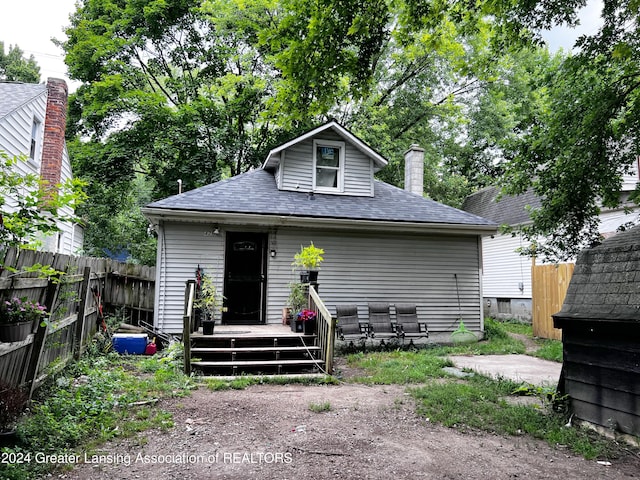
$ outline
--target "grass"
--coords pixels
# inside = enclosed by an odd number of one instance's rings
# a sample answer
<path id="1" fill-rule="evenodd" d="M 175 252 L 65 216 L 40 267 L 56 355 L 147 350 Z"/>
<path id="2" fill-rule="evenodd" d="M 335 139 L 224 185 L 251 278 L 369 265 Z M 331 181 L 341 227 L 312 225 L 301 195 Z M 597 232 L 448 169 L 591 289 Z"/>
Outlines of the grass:
<path id="1" fill-rule="evenodd" d="M 399 351 L 375 352 L 369 354 L 359 353 L 348 356 L 347 361 L 350 366 L 367 370 L 367 375 L 355 378 L 355 382 L 370 384 L 401 384 L 422 382 L 426 378 L 445 377 L 446 373 L 441 368 L 453 365 L 451 361 L 443 357 L 425 354 L 426 350 L 420 351 Z"/>
<path id="2" fill-rule="evenodd" d="M 463 429 L 476 429 L 506 435 L 527 435 L 544 440 L 550 445 L 566 447 L 588 459 L 603 456 L 609 457 L 615 454 L 615 445 L 589 431 L 565 426 L 568 420 L 566 415 L 554 411 L 548 407 L 543 409 L 530 405 L 515 405 L 506 401 L 519 386 L 511 381 L 495 380 L 479 375 L 475 375 L 462 381 L 443 383 L 430 382 L 427 386 L 410 389 L 411 393 L 417 402 L 419 414 L 445 426 Z"/>
<path id="3" fill-rule="evenodd" d="M 563 346 L 561 341 L 548 339 L 540 339 L 535 341 L 540 345 L 540 348 L 534 352 L 532 355 L 543 359 L 557 362 L 562 363 L 563 359 Z"/>
<path id="4" fill-rule="evenodd" d="M 331 403 L 328 401 L 324 401 L 326 402 L 317 403 L 313 403 L 309 404 L 309 410 L 315 413 L 322 413 L 331 411 L 332 409 Z"/>

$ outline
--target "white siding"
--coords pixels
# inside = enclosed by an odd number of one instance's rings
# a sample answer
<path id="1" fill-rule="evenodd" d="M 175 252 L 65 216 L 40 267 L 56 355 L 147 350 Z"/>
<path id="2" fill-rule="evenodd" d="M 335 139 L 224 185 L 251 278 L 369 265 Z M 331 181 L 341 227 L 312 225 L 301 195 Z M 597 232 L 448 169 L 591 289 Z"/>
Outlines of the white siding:
<path id="1" fill-rule="evenodd" d="M 34 118 L 40 122 L 39 137 L 37 141 L 36 161 L 30 160 L 18 163 L 16 168 L 22 175 L 29 174 L 40 175 L 42 147 L 44 132 L 44 124 L 46 108 L 46 90 L 43 93 L 0 120 L 0 149 L 7 153 L 11 157 L 21 155 L 28 157 L 30 152 L 32 126 Z M 78 231 L 79 227 L 72 224 L 62 222 L 58 225 L 62 231 L 43 239 L 43 250 L 67 254 L 76 254 L 82 249 L 83 241 L 83 233 Z M 65 146 L 63 154 L 61 176 L 61 183 L 73 177 L 68 153 Z M 70 215 L 74 212 L 69 207 L 61 210 L 62 215 Z M 10 199 L 7 203 L 7 208 L 11 209 Z"/>
<path id="2" fill-rule="evenodd" d="M 337 304 L 358 303 L 361 315 L 366 315 L 366 302 L 383 301 L 391 303 L 410 302 L 418 304 L 418 314 L 427 320 L 431 331 L 444 332 L 456 329 L 461 317 L 468 328 L 478 332 L 481 328 L 480 278 L 478 243 L 476 236 L 401 236 L 388 233 L 377 234 L 309 231 L 292 229 L 270 230 L 268 250 L 276 250 L 276 257 L 268 257 L 267 284 L 267 323 L 280 323 L 282 308 L 286 306 L 290 281 L 298 281 L 298 274 L 292 270 L 291 263 L 294 255 L 301 247 L 313 241 L 315 245 L 325 250 L 325 259 L 319 275 L 320 295 L 333 314 Z M 222 289 L 224 261 L 224 229 L 218 237 L 205 237 L 206 225 L 166 224 L 159 243 L 157 318 L 158 326 L 168 332 L 181 333 L 185 281 L 193 276 L 198 264 L 213 272 Z M 456 287 L 456 275 L 459 289 L 460 307 Z"/>
<path id="3" fill-rule="evenodd" d="M 37 162 L 31 161 L 23 162 L 19 162 L 18 167 L 18 171 L 23 174 L 39 174 L 40 165 L 39 160 L 41 153 L 44 128 L 44 121 L 46 106 L 46 94 L 43 90 L 43 93 L 28 103 L 0 119 L 0 148 L 11 157 L 19 155 L 29 156 L 31 141 L 31 135 L 33 119 L 36 118 L 40 123 L 40 128 L 38 142 L 38 148 L 36 155 Z"/>
<path id="4" fill-rule="evenodd" d="M 278 183 L 278 187 L 284 190 L 288 190 L 308 192 L 313 189 L 313 138 L 293 145 L 282 154 L 280 169 L 282 169 L 282 184 Z M 344 194 L 358 196 L 373 196 L 373 160 L 351 145 L 346 142 L 345 151 L 344 182 Z M 325 131 L 315 139 L 321 140 L 344 141 L 344 139 L 333 132 Z"/>
<path id="5" fill-rule="evenodd" d="M 482 242 L 483 270 L 483 294 L 485 298 L 531 298 L 531 259 L 516 252 L 517 248 L 528 246 L 528 242 L 522 240 L 520 236 L 502 235 L 496 235 L 492 237 L 483 237 Z M 520 292 L 519 285 L 522 281 L 524 290 Z"/>

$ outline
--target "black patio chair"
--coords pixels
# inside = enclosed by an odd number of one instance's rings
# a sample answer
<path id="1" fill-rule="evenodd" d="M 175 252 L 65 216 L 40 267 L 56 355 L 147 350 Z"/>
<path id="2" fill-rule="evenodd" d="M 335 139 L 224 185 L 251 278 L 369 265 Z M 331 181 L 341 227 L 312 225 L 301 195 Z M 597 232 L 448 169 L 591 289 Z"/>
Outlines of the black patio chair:
<path id="1" fill-rule="evenodd" d="M 398 335 L 402 338 L 428 338 L 429 334 L 426 322 L 418 320 L 416 304 L 403 303 L 395 305 Z"/>
<path id="2" fill-rule="evenodd" d="M 341 305 L 336 307 L 336 315 L 337 319 L 336 328 L 336 332 L 340 340 L 359 338 L 362 339 L 366 339 L 369 331 L 369 326 L 368 322 L 359 320 L 356 305 Z"/>
<path id="3" fill-rule="evenodd" d="M 368 304 L 369 312 L 369 322 L 370 328 L 369 337 L 374 338 L 384 339 L 387 338 L 397 338 L 398 335 L 395 327 L 391 321 L 389 303 L 373 302 Z"/>

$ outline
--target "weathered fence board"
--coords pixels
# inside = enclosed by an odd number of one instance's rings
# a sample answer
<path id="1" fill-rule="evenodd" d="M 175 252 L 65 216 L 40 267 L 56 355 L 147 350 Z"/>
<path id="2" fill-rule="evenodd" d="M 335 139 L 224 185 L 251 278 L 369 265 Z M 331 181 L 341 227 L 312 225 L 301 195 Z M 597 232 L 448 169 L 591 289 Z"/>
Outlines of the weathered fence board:
<path id="1" fill-rule="evenodd" d="M 132 323 L 138 323 L 142 320 L 152 324 L 155 281 L 155 268 L 121 263 L 105 259 L 86 257 L 79 257 L 43 252 L 9 249 L 4 256 L 4 268 L 0 270 L 0 300 L 14 297 L 23 298 L 46 305 L 51 318 L 46 326 L 41 326 L 24 341 L 11 343 L 0 343 L 0 380 L 13 385 L 27 385 L 33 391 L 52 369 L 62 368 L 74 355 L 78 357 L 99 327 L 102 317 L 102 308 L 109 310 L 119 309 L 122 316 L 126 315 Z M 51 279 L 38 279 L 36 273 L 23 271 L 36 264 L 49 265 L 60 272 L 66 272 L 58 283 Z"/>
<path id="2" fill-rule="evenodd" d="M 536 265 L 534 260 L 531 267 L 532 285 L 533 334 L 538 337 L 558 340 L 562 340 L 562 331 L 553 327 L 553 320 L 551 316 L 561 310 L 575 265 L 571 263 L 566 263 L 554 265 Z"/>

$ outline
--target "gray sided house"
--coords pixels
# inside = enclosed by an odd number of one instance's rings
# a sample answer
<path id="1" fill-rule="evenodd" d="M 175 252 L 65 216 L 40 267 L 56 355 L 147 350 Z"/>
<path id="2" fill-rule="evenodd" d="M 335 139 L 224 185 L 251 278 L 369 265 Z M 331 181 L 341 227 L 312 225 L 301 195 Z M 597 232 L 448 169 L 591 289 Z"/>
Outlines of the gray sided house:
<path id="1" fill-rule="evenodd" d="M 582 252 L 578 259 L 561 312 L 553 315 L 555 328 L 562 328 L 564 364 L 560 387 L 570 396 L 573 413 L 578 418 L 600 426 L 640 437 L 640 225 L 606 240 L 599 246 Z"/>
<path id="2" fill-rule="evenodd" d="M 198 265 L 213 279 L 224 296 L 225 309 L 216 320 L 229 324 L 280 323 L 289 292 L 289 283 L 298 279 L 291 265 L 295 253 L 312 242 L 326 251 L 318 279 L 320 296 L 333 315 L 337 304 L 357 304 L 361 315 L 366 315 L 368 302 L 417 303 L 419 316 L 427 320 L 431 332 L 452 332 L 462 319 L 466 326 L 477 333 L 483 330 L 481 279 L 481 235 L 494 233 L 495 225 L 489 220 L 422 198 L 423 151 L 414 145 L 406 154 L 407 185 L 420 195 L 374 180 L 374 173 L 387 165 L 386 160 L 339 124 L 332 121 L 271 150 L 262 168 L 149 204 L 143 211 L 158 231 L 156 326 L 166 332 L 181 333 L 186 280 L 193 279 Z"/>

